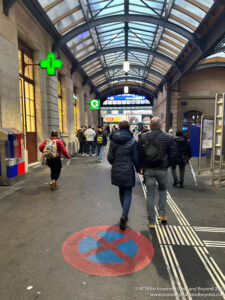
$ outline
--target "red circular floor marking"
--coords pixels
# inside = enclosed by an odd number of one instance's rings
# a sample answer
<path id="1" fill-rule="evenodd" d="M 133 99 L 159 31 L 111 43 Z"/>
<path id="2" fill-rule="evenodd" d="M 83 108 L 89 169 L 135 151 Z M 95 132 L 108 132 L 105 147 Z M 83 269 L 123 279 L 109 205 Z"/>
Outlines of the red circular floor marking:
<path id="1" fill-rule="evenodd" d="M 124 231 L 121 231 L 118 226 L 112 226 L 107 225 L 103 226 L 98 226 L 86 228 L 71 235 L 64 243 L 62 249 L 62 254 L 65 260 L 73 267 L 86 273 L 101 276 L 118 276 L 136 272 L 144 268 L 152 261 L 154 254 L 154 249 L 151 242 L 141 234 L 128 228 Z M 106 250 L 110 250 L 124 262 L 117 263 L 101 263 L 92 261 L 88 259 L 89 258 L 97 253 L 101 253 Z M 138 250 L 134 257 L 130 257 L 115 247 L 129 241 L 134 241 L 137 246 Z M 84 253 L 80 253 L 79 246 L 81 241 L 88 237 L 90 237 L 102 245 L 97 248 L 93 249 Z M 114 241 L 107 241 L 97 234 L 101 232 L 110 233 L 120 233 L 126 236 Z"/>

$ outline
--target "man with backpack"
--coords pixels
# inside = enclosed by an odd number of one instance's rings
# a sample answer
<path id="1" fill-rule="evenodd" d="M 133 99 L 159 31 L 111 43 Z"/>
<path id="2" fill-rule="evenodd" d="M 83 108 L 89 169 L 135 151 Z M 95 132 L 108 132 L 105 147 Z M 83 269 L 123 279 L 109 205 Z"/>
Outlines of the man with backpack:
<path id="1" fill-rule="evenodd" d="M 174 141 L 172 137 L 168 134 L 162 131 L 161 130 L 161 120 L 157 117 L 153 117 L 150 124 L 151 131 L 146 133 L 141 136 L 138 145 L 138 149 L 141 167 L 141 172 L 144 176 L 144 180 L 147 190 L 147 203 L 148 221 L 147 223 L 150 228 L 154 229 L 155 225 L 155 190 L 158 184 L 159 198 L 158 207 L 158 220 L 163 223 L 167 222 L 166 210 L 167 188 L 166 186 L 167 182 L 167 171 L 168 167 L 172 165 L 172 163 L 176 156 L 176 149 Z"/>
<path id="2" fill-rule="evenodd" d="M 51 138 L 44 141 L 39 147 L 40 152 L 42 152 L 47 161 L 47 165 L 48 165 L 51 171 L 51 180 L 49 184 L 51 190 L 54 190 L 56 186 L 56 182 L 60 175 L 61 170 L 62 166 L 61 159 L 61 155 L 63 155 L 68 159 L 70 159 L 70 156 L 67 151 L 62 141 L 58 137 L 58 132 L 54 129 L 51 133 Z M 70 161 L 68 161 L 69 165 Z"/>
<path id="3" fill-rule="evenodd" d="M 107 144 L 107 137 L 103 132 L 102 128 L 99 127 L 96 135 L 94 140 L 97 147 L 98 158 L 98 162 L 101 162 L 102 160 L 103 152 L 104 148 Z"/>

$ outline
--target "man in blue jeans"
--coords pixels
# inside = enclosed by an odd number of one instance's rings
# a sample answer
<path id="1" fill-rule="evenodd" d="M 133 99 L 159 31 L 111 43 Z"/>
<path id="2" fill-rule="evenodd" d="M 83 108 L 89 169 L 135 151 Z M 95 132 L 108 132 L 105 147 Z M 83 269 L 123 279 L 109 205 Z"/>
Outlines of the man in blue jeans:
<path id="1" fill-rule="evenodd" d="M 163 223 L 167 222 L 166 210 L 167 190 L 167 171 L 168 167 L 172 165 L 172 163 L 176 156 L 176 148 L 174 140 L 172 136 L 162 131 L 161 130 L 161 120 L 157 117 L 153 117 L 150 124 L 151 131 L 142 135 L 138 143 L 138 151 L 140 160 L 141 168 L 141 172 L 144 176 L 144 180 L 147 190 L 147 197 L 148 227 L 154 229 L 155 227 L 155 191 L 158 183 L 159 198 L 158 207 L 158 219 Z"/>
<path id="2" fill-rule="evenodd" d="M 94 139 L 94 141 L 96 145 L 98 158 L 98 162 L 101 162 L 102 160 L 102 159 L 104 148 L 107 144 L 107 137 L 103 132 L 102 128 L 100 127 L 99 127 L 96 135 Z"/>

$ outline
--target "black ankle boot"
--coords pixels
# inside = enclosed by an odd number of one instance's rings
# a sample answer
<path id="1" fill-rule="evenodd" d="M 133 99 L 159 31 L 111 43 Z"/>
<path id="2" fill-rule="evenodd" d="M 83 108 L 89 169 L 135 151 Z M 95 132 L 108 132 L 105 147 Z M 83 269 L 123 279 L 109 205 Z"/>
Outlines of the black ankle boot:
<path id="1" fill-rule="evenodd" d="M 176 180 L 178 179 L 174 180 L 173 186 L 175 187 L 175 186 L 179 184 L 178 180 Z"/>
<path id="2" fill-rule="evenodd" d="M 125 230 L 127 221 L 128 221 L 128 218 L 126 216 L 122 216 L 120 220 L 120 228 L 121 230 Z"/>

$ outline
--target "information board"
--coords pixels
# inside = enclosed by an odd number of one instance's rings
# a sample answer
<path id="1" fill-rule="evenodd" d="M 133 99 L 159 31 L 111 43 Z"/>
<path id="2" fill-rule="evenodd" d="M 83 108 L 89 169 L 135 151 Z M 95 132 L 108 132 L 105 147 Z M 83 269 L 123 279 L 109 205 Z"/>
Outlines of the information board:
<path id="1" fill-rule="evenodd" d="M 138 96 L 134 95 L 131 95 L 127 96 L 108 96 L 107 99 L 108 100 L 112 101 L 117 100 L 121 101 L 130 100 L 146 100 L 146 96 Z"/>
<path id="2" fill-rule="evenodd" d="M 213 139 L 214 123 L 214 119 L 209 117 L 203 117 L 202 126 L 202 153 L 206 154 L 212 152 L 213 143 Z"/>

